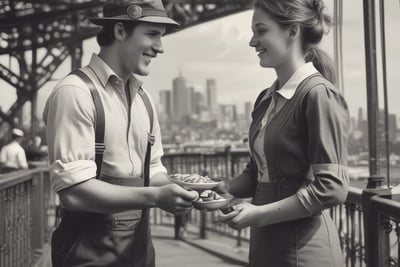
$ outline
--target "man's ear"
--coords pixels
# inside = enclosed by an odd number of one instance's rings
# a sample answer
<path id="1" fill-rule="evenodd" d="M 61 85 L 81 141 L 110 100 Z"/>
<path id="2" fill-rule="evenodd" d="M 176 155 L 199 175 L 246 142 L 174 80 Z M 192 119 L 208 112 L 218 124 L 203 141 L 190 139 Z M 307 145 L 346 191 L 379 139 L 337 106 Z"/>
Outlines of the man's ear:
<path id="1" fill-rule="evenodd" d="M 123 23 L 119 22 L 114 25 L 114 35 L 116 40 L 123 40 L 125 38 L 126 34 L 126 33 Z"/>

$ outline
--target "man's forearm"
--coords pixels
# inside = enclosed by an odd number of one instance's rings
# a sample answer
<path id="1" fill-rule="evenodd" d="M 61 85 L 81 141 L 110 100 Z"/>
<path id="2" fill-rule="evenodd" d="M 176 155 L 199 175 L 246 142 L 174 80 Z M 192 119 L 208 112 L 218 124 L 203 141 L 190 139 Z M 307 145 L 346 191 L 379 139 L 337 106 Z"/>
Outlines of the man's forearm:
<path id="1" fill-rule="evenodd" d="M 64 207 L 71 210 L 84 211 L 99 213 L 112 213 L 136 209 L 150 208 L 156 206 L 157 198 L 157 188 L 153 187 L 144 188 L 142 187 L 129 187 L 109 184 L 95 179 L 91 179 L 84 182 L 65 189 L 59 192 L 60 201 Z"/>

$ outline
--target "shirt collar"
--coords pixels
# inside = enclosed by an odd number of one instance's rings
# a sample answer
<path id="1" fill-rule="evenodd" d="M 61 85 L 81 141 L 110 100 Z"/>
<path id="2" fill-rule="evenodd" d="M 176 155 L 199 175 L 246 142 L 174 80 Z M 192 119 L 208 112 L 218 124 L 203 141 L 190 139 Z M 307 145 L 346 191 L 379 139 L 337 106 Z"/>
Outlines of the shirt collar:
<path id="1" fill-rule="evenodd" d="M 281 89 L 277 90 L 277 94 L 278 93 L 282 96 L 287 99 L 291 99 L 294 95 L 296 91 L 297 88 L 302 81 L 311 75 L 317 72 L 318 72 L 312 63 L 313 62 L 310 62 L 306 63 L 297 70 L 282 87 Z"/>
<path id="2" fill-rule="evenodd" d="M 90 61 L 89 66 L 93 69 L 101 83 L 104 88 L 106 87 L 107 82 L 111 82 L 114 87 L 116 82 L 121 81 L 121 79 L 98 55 L 94 54 L 93 53 Z M 138 80 L 133 74 L 129 77 L 128 84 L 131 86 L 136 89 L 140 88 L 142 85 L 142 81 Z"/>

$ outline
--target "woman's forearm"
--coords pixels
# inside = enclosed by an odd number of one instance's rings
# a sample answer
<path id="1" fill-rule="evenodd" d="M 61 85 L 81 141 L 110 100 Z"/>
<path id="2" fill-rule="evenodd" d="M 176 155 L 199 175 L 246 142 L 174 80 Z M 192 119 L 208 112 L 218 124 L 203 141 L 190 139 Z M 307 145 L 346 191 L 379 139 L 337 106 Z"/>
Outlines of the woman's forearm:
<path id="1" fill-rule="evenodd" d="M 259 207 L 260 209 L 260 225 L 264 226 L 277 223 L 289 221 L 311 216 L 312 215 L 301 203 L 296 195 L 291 196 L 276 202 L 264 205 Z"/>

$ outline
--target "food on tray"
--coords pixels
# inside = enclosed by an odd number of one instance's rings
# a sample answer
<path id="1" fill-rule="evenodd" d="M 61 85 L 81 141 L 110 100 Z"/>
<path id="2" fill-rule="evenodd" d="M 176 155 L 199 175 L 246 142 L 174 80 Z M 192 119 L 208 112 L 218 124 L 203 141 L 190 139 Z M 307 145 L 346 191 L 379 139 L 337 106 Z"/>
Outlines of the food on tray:
<path id="1" fill-rule="evenodd" d="M 211 183 L 216 182 L 206 176 L 202 176 L 198 174 L 174 174 L 170 176 L 173 179 L 184 182 L 189 183 Z"/>
<path id="2" fill-rule="evenodd" d="M 223 197 L 216 192 L 211 190 L 205 190 L 200 194 L 200 198 L 196 201 L 201 202 L 205 202 L 221 200 L 226 200 Z"/>

